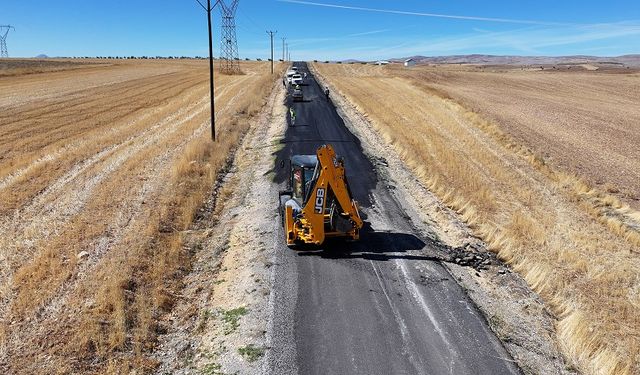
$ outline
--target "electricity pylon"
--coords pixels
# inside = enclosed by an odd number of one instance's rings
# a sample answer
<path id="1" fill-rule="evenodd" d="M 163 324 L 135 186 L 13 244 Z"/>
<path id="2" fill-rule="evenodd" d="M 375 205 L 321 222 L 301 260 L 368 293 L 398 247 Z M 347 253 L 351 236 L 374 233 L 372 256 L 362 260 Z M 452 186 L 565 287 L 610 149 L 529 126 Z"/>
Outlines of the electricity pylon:
<path id="1" fill-rule="evenodd" d="M 16 29 L 12 26 L 8 25 L 0 25 L 0 58 L 7 58 L 9 57 L 6 43 L 6 39 L 9 31 L 11 29 L 15 30 Z"/>
<path id="2" fill-rule="evenodd" d="M 219 1 L 222 19 L 222 32 L 221 51 L 220 72 L 227 74 L 240 74 L 240 68 L 239 63 L 237 42 L 236 33 L 235 14 L 238 6 L 239 0 L 232 0 L 228 6 L 223 0 Z"/>

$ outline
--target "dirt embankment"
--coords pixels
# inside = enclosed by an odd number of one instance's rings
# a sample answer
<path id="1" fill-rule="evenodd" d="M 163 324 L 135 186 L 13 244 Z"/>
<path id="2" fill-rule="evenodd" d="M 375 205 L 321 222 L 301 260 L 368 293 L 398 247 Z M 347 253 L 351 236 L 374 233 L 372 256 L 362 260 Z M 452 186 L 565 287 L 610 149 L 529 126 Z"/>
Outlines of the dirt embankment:
<path id="1" fill-rule="evenodd" d="M 208 65 L 200 61 L 131 61 L 115 65 L 6 77 L 0 80 L 0 166 L 0 314 L 0 369 L 6 372 L 38 373 L 149 370 L 157 364 L 148 355 L 164 327 L 160 320 L 174 305 L 195 250 L 183 241 L 198 210 L 212 191 L 232 152 L 247 131 L 274 84 L 268 63 L 243 63 L 244 76 L 216 76 L 216 98 L 218 142 L 209 141 Z"/>
<path id="2" fill-rule="evenodd" d="M 511 265 L 543 299 L 556 319 L 555 337 L 571 365 L 587 373 L 631 374 L 638 371 L 640 321 L 635 313 L 640 305 L 638 256 L 640 243 L 631 226 L 636 219 L 634 211 L 617 204 L 612 197 L 606 206 L 606 197 L 590 189 L 573 175 L 558 170 L 549 162 L 518 142 L 516 137 L 452 99 L 436 85 L 432 86 L 429 74 L 413 76 L 411 72 L 399 74 L 385 67 L 320 65 L 316 67 L 373 126 L 379 136 L 391 145 L 422 183 L 448 206 L 454 209 L 503 261 Z M 629 214 L 630 226 L 619 224 Z M 533 95 L 546 95 L 532 87 Z M 603 213 L 612 213 L 611 219 Z"/>

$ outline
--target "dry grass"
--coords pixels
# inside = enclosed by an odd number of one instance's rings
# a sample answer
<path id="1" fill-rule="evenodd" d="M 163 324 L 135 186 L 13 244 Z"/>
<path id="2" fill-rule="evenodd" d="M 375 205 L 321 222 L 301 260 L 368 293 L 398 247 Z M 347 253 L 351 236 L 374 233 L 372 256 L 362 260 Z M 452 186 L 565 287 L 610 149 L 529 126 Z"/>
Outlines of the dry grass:
<path id="1" fill-rule="evenodd" d="M 0 95 L 2 143 L 5 151 L 0 170 L 2 245 L 1 307 L 4 319 L 0 327 L 0 370 L 28 373 L 57 372 L 123 372 L 151 370 L 155 364 L 148 356 L 162 327 L 161 317 L 171 308 L 181 288 L 182 277 L 188 272 L 193 251 L 181 241 L 215 184 L 274 83 L 267 64 L 243 64 L 244 76 L 217 76 L 216 98 L 219 142 L 209 141 L 207 65 L 203 62 L 133 62 L 83 72 L 87 75 L 83 87 L 62 72 L 13 78 L 0 84 L 11 88 L 16 95 L 7 98 Z M 33 92 L 31 85 L 39 80 L 49 82 L 49 92 Z M 24 123 L 30 122 L 33 130 L 24 134 Z"/>
<path id="2" fill-rule="evenodd" d="M 570 71 L 523 72 L 518 69 L 503 69 L 498 71 L 490 67 L 483 71 L 470 67 L 419 67 L 415 70 L 391 69 L 394 75 L 415 79 L 415 83 L 424 88 L 446 93 L 468 109 L 473 109 L 530 148 L 567 172 L 579 175 L 591 185 L 605 191 L 608 183 L 616 187 L 614 195 L 640 210 L 640 155 L 640 118 L 638 70 L 612 69 L 589 73 L 578 69 Z"/>
<path id="3" fill-rule="evenodd" d="M 381 136 L 391 143 L 404 160 L 430 189 L 461 215 L 501 258 L 511 264 L 545 300 L 558 319 L 557 335 L 567 357 L 581 369 L 590 374 L 631 374 L 640 372 L 640 278 L 640 244 L 634 234 L 633 221 L 623 225 L 622 220 L 637 219 L 637 213 L 612 196 L 592 189 L 572 174 L 559 171 L 497 126 L 432 88 L 423 80 L 404 75 L 398 78 L 390 69 L 362 66 L 316 65 L 317 69 L 370 120 Z"/>

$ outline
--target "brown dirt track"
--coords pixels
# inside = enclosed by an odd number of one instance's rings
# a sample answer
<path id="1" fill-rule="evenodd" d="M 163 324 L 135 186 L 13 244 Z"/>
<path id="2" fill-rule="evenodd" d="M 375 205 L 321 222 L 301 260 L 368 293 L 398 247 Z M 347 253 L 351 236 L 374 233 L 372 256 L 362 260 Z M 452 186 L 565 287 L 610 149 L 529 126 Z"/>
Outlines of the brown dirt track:
<path id="1" fill-rule="evenodd" d="M 196 211 L 213 188 L 218 171 L 228 163 L 228 156 L 248 128 L 250 119 L 262 105 L 273 84 L 267 63 L 243 63 L 244 76 L 216 76 L 216 99 L 219 136 L 223 139 L 213 146 L 209 139 L 208 66 L 205 61 L 123 61 L 98 66 L 92 63 L 81 67 L 71 63 L 68 70 L 34 74 L 23 67 L 0 76 L 0 331 L 0 371 L 14 373 L 124 371 L 154 367 L 144 354 L 153 347 L 155 335 L 162 330 L 156 320 L 170 307 L 189 262 L 190 250 L 181 245 L 182 232 L 188 229 Z"/>

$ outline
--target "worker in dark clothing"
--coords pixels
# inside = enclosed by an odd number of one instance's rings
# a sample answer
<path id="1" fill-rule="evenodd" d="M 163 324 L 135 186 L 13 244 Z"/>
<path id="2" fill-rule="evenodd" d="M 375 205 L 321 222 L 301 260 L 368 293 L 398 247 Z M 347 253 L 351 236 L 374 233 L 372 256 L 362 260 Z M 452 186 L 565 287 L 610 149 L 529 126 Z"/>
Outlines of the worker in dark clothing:
<path id="1" fill-rule="evenodd" d="M 290 111 L 289 109 L 291 121 L 292 126 L 295 126 L 296 114 L 294 109 L 292 108 L 294 107 L 290 107 Z"/>

